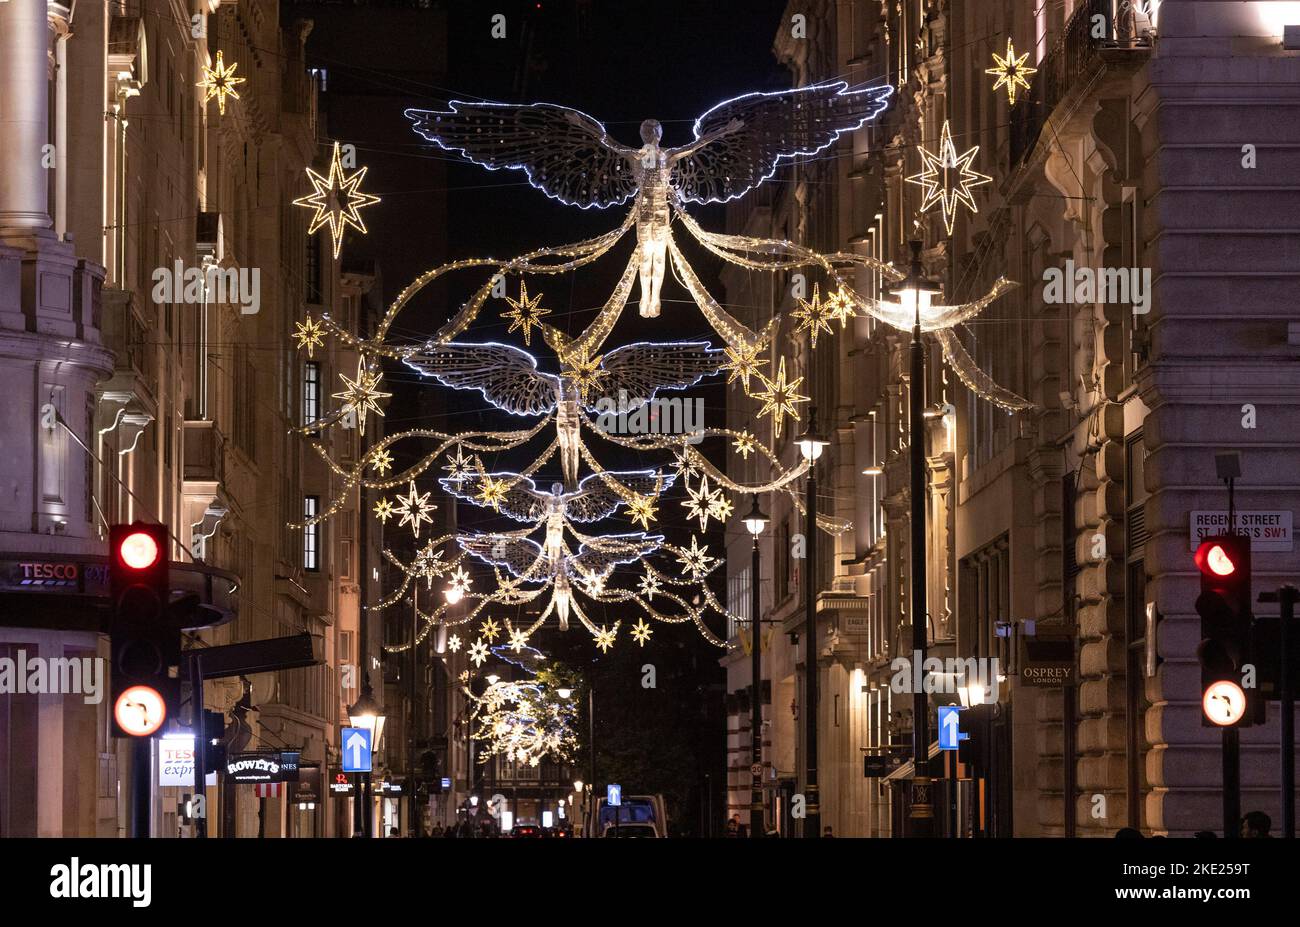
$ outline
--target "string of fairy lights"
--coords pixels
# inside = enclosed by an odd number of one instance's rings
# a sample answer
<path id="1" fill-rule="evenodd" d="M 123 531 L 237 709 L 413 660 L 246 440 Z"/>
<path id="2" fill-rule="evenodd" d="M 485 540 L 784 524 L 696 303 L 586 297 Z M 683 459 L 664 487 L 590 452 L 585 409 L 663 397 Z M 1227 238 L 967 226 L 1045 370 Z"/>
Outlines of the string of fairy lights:
<path id="1" fill-rule="evenodd" d="M 791 241 L 711 232 L 698 225 L 686 206 L 735 200 L 772 177 L 782 160 L 814 156 L 888 107 L 892 86 L 853 89 L 838 81 L 781 92 L 745 94 L 714 107 L 696 119 L 692 144 L 663 148 L 658 122 L 642 123 L 640 147 L 622 146 L 594 118 L 565 106 L 452 101 L 445 111 L 407 110 L 416 132 L 445 151 L 491 170 L 521 170 L 531 185 L 561 203 L 586 209 L 632 204 L 618 227 L 583 241 L 543 248 L 509 259 L 468 258 L 430 269 L 400 292 L 369 337 L 350 332 L 327 315 L 297 323 L 292 338 L 309 357 L 331 337 L 360 355 L 355 375 L 342 374 L 336 409 L 296 429 L 338 478 L 338 489 L 321 511 L 295 527 L 314 525 L 337 514 L 360 487 L 381 492 L 370 514 L 420 538 L 438 504 L 425 478 L 439 464 L 441 497 L 518 521 L 517 530 L 459 531 L 425 539 L 409 562 L 383 551 L 401 580 L 372 610 L 410 604 L 422 626 L 415 638 L 388 651 L 417 647 L 436 627 L 448 630 L 447 646 L 481 667 L 503 630 L 493 609 L 530 604 L 537 617 L 521 627 L 505 620 L 505 646 L 518 654 L 552 618 L 563 631 L 573 617 L 603 653 L 615 645 L 626 622 L 630 641 L 644 647 L 657 624 L 692 624 L 707 641 L 727 646 L 708 626 L 711 615 L 735 620 L 707 583 L 721 562 L 701 540 L 711 521 L 726 521 L 735 514 L 733 495 L 784 492 L 802 509 L 794 484 L 809 464 L 788 467 L 749 430 L 706 426 L 666 431 L 644 425 L 684 401 L 676 394 L 718 375 L 756 401 L 775 443 L 801 419 L 806 387 L 774 340 L 777 317 L 757 332 L 729 313 L 708 291 L 677 243 L 678 231 L 724 262 L 749 272 L 811 272 L 824 278 L 794 297 L 793 328 L 815 352 L 819 340 L 864 314 L 901 331 L 913 327 L 912 309 L 856 292 L 849 279 L 862 270 L 889 284 L 904 278 L 892 264 L 854 253 L 822 254 Z M 383 361 L 400 363 L 430 384 L 453 391 L 477 390 L 492 407 L 529 423 L 514 430 L 405 429 L 382 436 L 351 466 L 333 460 L 319 436 L 328 427 L 366 427 L 369 416 L 383 416 Z M 500 744 L 499 753 L 527 761 L 564 748 L 564 736 L 550 731 L 551 709 L 533 683 L 513 683 L 479 697 L 481 737 Z M 581 333 L 571 337 L 551 323 L 543 289 L 528 279 L 567 274 L 600 260 L 631 232 L 637 245 L 608 298 Z M 638 283 L 640 315 L 658 318 L 662 283 L 670 271 L 721 342 L 643 342 L 606 346 Z M 1015 285 L 1003 277 L 973 302 L 926 307 L 920 320 L 968 388 L 1005 409 L 1029 408 L 1030 403 L 995 383 L 970 357 L 953 331 Z M 971 189 L 992 179 L 974 169 L 978 145 L 958 155 L 946 120 L 937 153 L 922 150 L 923 171 L 904 179 L 922 188 L 922 212 L 938 206 L 950 235 L 960 208 L 976 211 Z M 314 192 L 293 202 L 312 211 L 310 230 L 329 229 L 336 259 L 347 228 L 365 234 L 359 211 L 379 199 L 360 190 L 367 169 L 345 172 L 335 143 L 327 175 L 307 171 Z M 449 274 L 481 274 L 470 296 L 423 342 L 393 334 L 396 317 L 429 285 Z M 727 440 L 744 458 L 757 453 L 769 464 L 770 479 L 749 485 L 730 478 L 697 449 L 705 439 Z M 664 510 L 661 496 L 680 482 L 680 508 L 692 526 L 688 546 L 651 531 Z M 472 340 L 471 325 L 496 301 L 520 346 Z M 1011 100 L 1033 72 L 1009 42 L 992 70 Z M 595 440 L 636 452 L 649 468 L 625 472 L 603 466 Z M 208 96 L 236 96 L 219 53 Z M 424 611 L 410 592 L 417 582 L 430 590 L 444 581 L 442 601 Z M 397 448 L 433 445 L 402 471 L 394 472 Z M 626 615 L 598 625 L 588 616 L 589 602 Z M 544 489 L 533 477 L 558 458 L 560 478 Z M 817 526 L 832 534 L 852 529 L 849 522 L 821 514 Z M 483 455 L 521 461 L 514 470 L 488 470 Z M 622 518 L 637 530 L 609 529 L 609 520 Z M 536 335 L 549 353 L 543 358 L 530 352 Z M 540 452 L 527 451 L 540 436 L 552 438 Z"/>

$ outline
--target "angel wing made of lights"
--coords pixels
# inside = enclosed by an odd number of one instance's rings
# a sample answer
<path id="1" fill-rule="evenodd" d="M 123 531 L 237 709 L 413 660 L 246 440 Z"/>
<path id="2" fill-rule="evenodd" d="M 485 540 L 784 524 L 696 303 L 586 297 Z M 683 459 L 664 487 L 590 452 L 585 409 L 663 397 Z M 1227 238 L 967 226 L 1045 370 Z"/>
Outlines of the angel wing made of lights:
<path id="1" fill-rule="evenodd" d="M 552 412 L 562 399 L 563 376 L 538 371 L 536 359 L 522 349 L 498 343 L 428 343 L 405 356 L 406 365 L 455 389 L 477 389 L 493 404 L 515 415 L 537 415 Z M 641 343 L 623 346 L 606 353 L 596 366 L 600 373 L 599 390 L 588 390 L 584 406 L 595 412 L 601 398 L 624 402 L 623 410 L 630 411 L 650 401 L 660 389 L 685 389 L 719 370 L 726 357 L 723 351 L 711 348 L 707 342 Z"/>
<path id="2" fill-rule="evenodd" d="M 478 389 L 489 402 L 512 414 L 524 416 L 535 416 L 553 411 L 559 403 L 561 382 L 558 376 L 537 371 L 537 360 L 521 349 L 498 343 L 429 343 L 407 355 L 403 362 L 423 375 L 433 377 L 446 386 L 456 389 Z"/>
<path id="3" fill-rule="evenodd" d="M 511 484 L 496 506 L 500 513 L 520 522 L 538 522 L 554 511 L 573 522 L 586 523 L 598 521 L 611 515 L 628 500 L 616 492 L 609 481 L 615 480 L 629 491 L 643 495 L 654 495 L 671 488 L 676 478 L 674 474 L 661 474 L 654 471 L 607 471 L 602 474 L 593 474 L 583 479 L 574 492 L 538 490 L 532 478 L 510 473 L 492 473 L 485 476 Z M 480 496 L 481 480 L 477 473 L 463 478 L 445 477 L 439 480 L 444 490 L 452 495 L 481 505 Z"/>
<path id="4" fill-rule="evenodd" d="M 599 392 L 610 401 L 617 402 L 621 411 L 631 411 L 652 400 L 660 389 L 687 389 L 704 377 L 717 373 L 726 359 L 723 351 L 711 348 L 707 342 L 650 343 L 632 343 L 613 350 L 604 355 L 600 368 L 603 372 Z M 584 406 L 592 412 L 599 408 L 594 393 L 589 393 Z"/>
<path id="5" fill-rule="evenodd" d="M 602 536 L 581 544 L 577 553 L 565 556 L 561 568 L 566 575 L 576 578 L 604 577 L 618 564 L 632 563 L 655 552 L 663 543 L 663 537 L 636 534 Z M 459 536 L 457 541 L 464 550 L 486 563 L 504 567 L 521 579 L 542 582 L 550 577 L 541 574 L 546 561 L 542 546 L 528 538 L 498 534 Z"/>
<path id="6" fill-rule="evenodd" d="M 579 110 L 550 103 L 517 104 L 452 100 L 446 110 L 406 109 L 416 134 L 489 170 L 511 169 L 524 171 L 531 185 L 567 205 L 603 208 L 628 202 L 642 190 L 645 172 L 637 163 L 672 173 L 666 179 L 684 200 L 700 203 L 723 202 L 740 197 L 772 176 L 781 160 L 815 154 L 833 143 L 842 133 L 856 130 L 887 107 L 893 88 L 889 85 L 852 89 L 841 80 L 783 91 L 750 93 L 719 103 L 694 121 L 694 141 L 678 148 L 661 148 L 646 137 L 647 125 L 657 132 L 659 124 L 647 119 L 641 136 L 648 146 L 629 147 L 612 140 L 603 124 Z M 645 158 L 646 147 L 653 147 L 654 158 Z"/>

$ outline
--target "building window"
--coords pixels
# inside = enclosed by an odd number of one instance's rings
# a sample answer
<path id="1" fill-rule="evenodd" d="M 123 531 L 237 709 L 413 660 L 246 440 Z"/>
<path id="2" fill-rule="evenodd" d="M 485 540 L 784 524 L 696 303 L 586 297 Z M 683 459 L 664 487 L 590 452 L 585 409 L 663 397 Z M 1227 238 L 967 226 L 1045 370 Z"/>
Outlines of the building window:
<path id="1" fill-rule="evenodd" d="M 321 366 L 319 362 L 309 361 L 304 364 L 303 383 L 303 424 L 307 425 L 320 419 L 321 385 Z"/>
<path id="2" fill-rule="evenodd" d="M 1147 532 L 1145 524 L 1145 502 L 1148 494 L 1145 487 L 1144 471 L 1146 454 L 1143 434 L 1139 430 L 1125 442 L 1125 500 L 1126 504 L 1125 533 L 1125 715 L 1126 791 L 1129 827 L 1142 827 L 1141 810 L 1144 794 L 1149 789 L 1144 772 L 1148 746 L 1144 730 L 1146 710 L 1150 707 L 1145 691 L 1145 656 L 1147 644 L 1145 573 L 1144 555 Z"/>
<path id="3" fill-rule="evenodd" d="M 791 563 L 791 545 L 792 541 L 790 525 L 788 519 L 783 521 L 778 530 L 774 554 L 774 593 L 773 604 L 780 603 L 790 595 Z"/>
<path id="4" fill-rule="evenodd" d="M 306 302 L 319 305 L 323 303 L 321 290 L 322 278 L 321 243 L 319 234 L 308 235 L 307 242 L 305 276 Z"/>
<path id="5" fill-rule="evenodd" d="M 306 525 L 303 532 L 303 566 L 305 570 L 314 572 L 319 570 L 320 530 L 320 523 Z M 318 496 L 310 495 L 304 498 L 304 519 L 311 519 L 319 515 L 319 506 L 320 500 Z"/>

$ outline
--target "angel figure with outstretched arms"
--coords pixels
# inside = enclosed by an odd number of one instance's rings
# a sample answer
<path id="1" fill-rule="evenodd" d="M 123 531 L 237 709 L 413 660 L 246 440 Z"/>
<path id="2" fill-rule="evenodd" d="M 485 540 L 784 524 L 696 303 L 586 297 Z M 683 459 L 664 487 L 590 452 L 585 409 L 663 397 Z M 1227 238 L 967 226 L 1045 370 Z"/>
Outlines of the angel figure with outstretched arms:
<path id="1" fill-rule="evenodd" d="M 662 127 L 656 120 L 645 120 L 640 126 L 641 147 L 628 147 L 612 140 L 601 123 L 580 111 L 557 105 L 451 101 L 447 111 L 410 109 L 405 112 L 419 135 L 488 169 L 515 169 L 525 171 L 531 184 L 560 202 L 585 208 L 605 208 L 634 199 L 640 279 L 640 315 L 658 317 L 673 211 L 687 202 L 718 203 L 735 199 L 770 178 L 781 160 L 814 154 L 830 145 L 842 133 L 859 128 L 886 108 L 893 87 L 883 86 L 850 90 L 846 82 L 838 81 L 778 92 L 745 94 L 711 108 L 694 122 L 694 141 L 677 148 L 661 147 Z"/>

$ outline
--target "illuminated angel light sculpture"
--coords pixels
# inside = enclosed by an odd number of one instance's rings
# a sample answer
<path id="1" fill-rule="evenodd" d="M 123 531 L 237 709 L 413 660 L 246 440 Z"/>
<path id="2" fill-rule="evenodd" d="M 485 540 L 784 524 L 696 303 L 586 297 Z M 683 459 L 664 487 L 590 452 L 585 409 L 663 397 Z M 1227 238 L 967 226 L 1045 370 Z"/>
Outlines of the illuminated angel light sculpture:
<path id="1" fill-rule="evenodd" d="M 713 108 L 696 120 L 694 142 L 681 149 L 662 148 L 658 123 L 645 122 L 641 148 L 620 147 L 592 118 L 562 106 L 453 102 L 447 112 L 408 111 L 423 136 L 490 169 L 519 169 L 549 197 L 583 208 L 605 208 L 634 201 L 619 226 L 583 241 L 551 245 L 509 259 L 465 258 L 430 269 L 403 288 L 372 332 L 359 336 L 322 316 L 323 334 L 356 351 L 366 366 L 399 361 L 444 387 L 477 390 L 500 410 L 534 421 L 515 430 L 443 431 L 423 426 L 386 434 L 356 461 L 337 462 L 317 436 L 323 427 L 346 424 L 342 409 L 297 429 L 339 478 L 338 489 L 322 512 L 299 525 L 315 524 L 336 514 L 357 489 L 402 490 L 447 454 L 445 490 L 527 524 L 520 530 L 430 539 L 427 553 L 406 563 L 383 551 L 405 577 L 372 610 L 408 604 L 425 623 L 416 644 L 435 628 L 464 627 L 494 607 L 551 600 L 533 626 L 510 631 L 522 641 L 555 613 L 563 627 L 574 613 L 603 651 L 614 642 L 619 622 L 597 628 L 583 612 L 578 593 L 607 608 L 630 607 L 663 624 L 691 623 L 714 646 L 727 646 L 703 619 L 712 612 L 738 621 L 703 581 L 721 562 L 693 535 L 689 549 L 646 534 L 586 536 L 579 529 L 585 509 L 618 510 L 648 530 L 659 494 L 673 478 L 650 471 L 608 472 L 586 444 L 581 430 L 638 455 L 675 454 L 678 470 L 701 480 L 691 512 L 700 522 L 729 516 L 732 506 L 722 493 L 787 493 L 798 512 L 804 503 L 793 487 L 808 465 L 784 466 L 779 441 L 770 447 L 745 431 L 710 426 L 680 434 L 601 425 L 611 400 L 623 411 L 641 409 L 662 391 L 681 390 L 723 370 L 751 396 L 779 398 L 784 415 L 795 413 L 797 377 L 782 378 L 790 354 L 772 342 L 778 319 L 751 328 L 730 314 L 707 290 L 673 237 L 680 230 L 717 258 L 746 271 L 811 272 L 833 297 L 807 306 L 804 331 L 830 333 L 831 323 L 864 314 L 905 332 L 917 321 L 907 306 L 868 297 L 853 287 L 867 273 L 887 287 L 905 277 L 894 265 L 848 251 L 823 254 L 791 241 L 710 232 L 699 225 L 685 205 L 733 200 L 770 178 L 782 161 L 823 150 L 843 133 L 861 127 L 888 104 L 890 87 L 855 90 L 836 82 L 769 94 L 748 94 Z M 638 243 L 604 305 L 581 332 L 570 336 L 543 320 L 525 278 L 573 273 L 608 254 L 635 226 Z M 656 315 L 667 263 L 723 346 L 720 351 L 703 341 L 604 347 L 640 281 L 642 315 Z M 1030 404 L 994 383 L 972 360 L 954 331 L 1015 285 L 1001 277 L 983 297 L 955 305 L 928 304 L 920 315 L 921 329 L 935 337 L 960 380 L 982 397 L 1014 411 Z M 542 372 L 535 356 L 515 346 L 474 340 L 465 333 L 510 276 L 520 277 L 515 317 L 526 303 L 531 324 L 558 358 L 557 373 Z M 413 342 L 392 332 L 394 321 L 424 289 L 450 273 L 484 273 L 476 289 L 434 332 Z M 693 446 L 703 439 L 726 439 L 764 459 L 770 478 L 755 485 L 734 481 Z M 416 601 L 412 585 L 431 586 L 431 575 L 463 576 L 467 557 L 491 566 L 496 580 L 447 590 L 462 607 Z M 554 424 L 556 433 L 548 447 L 514 472 L 486 473 L 480 455 L 518 454 Z M 397 441 L 431 442 L 405 470 L 389 474 Z M 532 479 L 553 454 L 559 456 L 563 483 L 541 492 Z M 851 529 L 851 523 L 819 512 L 817 527 L 838 534 Z M 637 563 L 641 592 L 625 587 L 624 563 Z M 412 644 L 391 644 L 384 649 L 401 652 Z M 322 339 L 301 339 L 308 352 Z M 545 529 L 541 544 L 527 535 Z M 593 474 L 578 482 L 584 463 Z"/>
<path id="2" fill-rule="evenodd" d="M 538 624 L 553 610 L 558 618 L 560 630 L 567 630 L 569 614 L 573 610 L 594 635 L 597 631 L 574 602 L 574 584 L 580 583 L 589 589 L 600 589 L 617 565 L 637 562 L 656 551 L 663 543 L 663 537 L 640 534 L 609 535 L 585 539 L 576 553 L 570 553 L 561 539 L 559 557 L 552 557 L 546 548 L 529 538 L 508 534 L 463 535 L 457 538 L 461 548 L 489 565 L 503 567 L 522 582 L 541 582 L 551 585 L 552 599 Z"/>
<path id="3" fill-rule="evenodd" d="M 533 186 L 567 205 L 602 208 L 623 204 L 634 198 L 640 289 L 640 315 L 653 318 L 660 315 L 660 293 L 667 263 L 672 215 L 684 202 L 719 203 L 738 198 L 771 177 L 781 160 L 814 154 L 828 147 L 844 132 L 856 130 L 887 107 L 892 85 L 853 90 L 840 81 L 772 93 L 749 93 L 713 107 L 695 121 L 693 142 L 678 148 L 663 148 L 661 123 L 649 118 L 640 125 L 641 146 L 631 148 L 613 140 L 599 121 L 575 109 L 552 104 L 511 104 L 450 101 L 448 111 L 409 109 L 405 112 L 419 135 L 486 168 L 524 170 Z"/>
<path id="4" fill-rule="evenodd" d="M 587 358 L 584 354 L 557 375 L 538 371 L 536 359 L 521 349 L 497 343 L 429 343 L 405 356 L 405 364 L 455 389 L 478 389 L 489 402 L 509 413 L 525 417 L 554 413 L 565 487 L 574 488 L 577 484 L 581 438 L 582 408 L 595 412 L 602 398 L 618 397 L 629 411 L 651 401 L 659 390 L 688 388 L 704 377 L 717 372 L 724 359 L 722 351 L 711 348 L 707 342 L 636 343 L 617 348 L 597 358 Z"/>
<path id="5" fill-rule="evenodd" d="M 580 701 L 570 697 L 566 689 L 574 684 L 571 678 L 543 664 L 544 654 L 527 645 L 512 653 L 513 648 L 497 646 L 490 649 L 497 657 L 521 667 L 531 678 L 524 680 L 499 680 L 491 683 L 481 695 L 475 695 L 468 683 L 461 688 L 473 706 L 473 716 L 477 722 L 474 736 L 480 745 L 479 762 L 486 763 L 492 756 L 503 755 L 508 760 L 536 767 L 548 754 L 559 760 L 571 760 L 577 745 L 576 731 Z"/>

